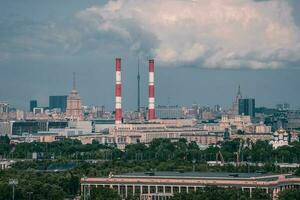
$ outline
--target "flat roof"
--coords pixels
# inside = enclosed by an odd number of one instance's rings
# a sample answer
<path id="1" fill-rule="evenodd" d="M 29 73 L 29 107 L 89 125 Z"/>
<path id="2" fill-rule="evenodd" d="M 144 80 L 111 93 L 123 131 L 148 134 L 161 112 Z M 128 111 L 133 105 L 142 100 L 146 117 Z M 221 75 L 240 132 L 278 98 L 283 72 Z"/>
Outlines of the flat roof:
<path id="1" fill-rule="evenodd" d="M 210 185 L 225 186 L 235 186 L 242 187 L 240 186 L 255 187 L 272 187 L 284 184 L 300 184 L 300 177 L 291 177 L 291 174 L 248 173 L 239 173 L 217 172 L 167 172 L 161 172 L 140 172 L 128 173 L 120 175 L 111 175 L 106 178 L 89 178 L 87 177 L 81 178 L 81 184 L 127 184 L 150 185 L 179 185 L 204 186 Z"/>
<path id="2" fill-rule="evenodd" d="M 209 178 L 226 179 L 245 179 L 258 178 L 275 177 L 279 176 L 279 175 L 268 173 L 239 173 L 231 172 L 233 173 L 227 172 L 186 172 L 166 171 L 158 171 L 156 172 L 139 172 L 127 173 L 119 175 L 114 175 L 114 177 L 131 178 L 143 177 L 145 178 L 149 177 L 154 178 L 175 178 L 179 179 L 184 178 L 193 178 L 191 179 L 198 178 L 204 178 L 211 179 Z"/>

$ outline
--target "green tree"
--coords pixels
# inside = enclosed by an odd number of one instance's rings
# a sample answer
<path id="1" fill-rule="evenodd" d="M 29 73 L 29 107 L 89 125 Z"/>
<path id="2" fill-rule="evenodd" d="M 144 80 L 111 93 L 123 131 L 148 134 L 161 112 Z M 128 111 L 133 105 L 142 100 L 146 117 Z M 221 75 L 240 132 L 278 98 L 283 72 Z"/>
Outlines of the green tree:
<path id="1" fill-rule="evenodd" d="M 296 200 L 300 199 L 300 190 L 286 190 L 281 192 L 280 192 L 278 196 L 278 200 Z"/>
<path id="2" fill-rule="evenodd" d="M 116 191 L 110 188 L 92 188 L 90 194 L 90 198 L 94 200 L 121 200 L 121 198 Z"/>

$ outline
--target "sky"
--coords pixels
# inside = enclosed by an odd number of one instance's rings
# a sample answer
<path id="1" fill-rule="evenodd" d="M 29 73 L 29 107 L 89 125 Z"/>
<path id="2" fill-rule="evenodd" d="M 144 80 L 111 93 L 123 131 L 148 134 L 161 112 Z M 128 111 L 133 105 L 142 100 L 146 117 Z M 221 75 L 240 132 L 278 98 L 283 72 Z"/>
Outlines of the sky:
<path id="1" fill-rule="evenodd" d="M 103 105 L 112 110 L 114 105 L 115 57 L 122 57 L 123 105 L 124 110 L 135 109 L 137 104 L 137 65 L 139 57 L 141 69 L 141 105 L 147 107 L 148 58 L 154 58 L 156 67 L 155 81 L 156 87 L 156 105 L 183 105 L 188 106 L 195 103 L 205 106 L 211 106 L 218 104 L 226 108 L 230 107 L 240 83 L 243 96 L 255 98 L 257 106 L 273 107 L 277 104 L 287 102 L 294 108 L 300 108 L 300 12 L 300 0 L 210 0 L 117 0 L 113 1 L 101 0 L 25 0 L 0 0 L 0 101 L 6 101 L 16 108 L 28 109 L 30 99 L 37 99 L 40 106 L 47 106 L 49 95 L 65 95 L 70 92 L 72 85 L 72 73 L 76 72 L 78 90 L 84 105 Z"/>

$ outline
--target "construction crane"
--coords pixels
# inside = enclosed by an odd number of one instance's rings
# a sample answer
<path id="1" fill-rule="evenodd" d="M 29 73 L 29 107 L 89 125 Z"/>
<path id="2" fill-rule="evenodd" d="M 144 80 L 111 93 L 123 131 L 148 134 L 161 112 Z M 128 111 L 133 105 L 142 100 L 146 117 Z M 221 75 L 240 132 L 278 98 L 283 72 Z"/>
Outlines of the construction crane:
<path id="1" fill-rule="evenodd" d="M 222 151 L 218 151 L 218 153 L 216 153 L 216 162 L 218 165 L 219 159 L 220 158 L 221 165 L 222 164 L 224 164 L 224 158 L 221 152 Z"/>
<path id="2" fill-rule="evenodd" d="M 241 144 L 243 144 L 243 140 L 241 138 L 240 140 L 239 147 L 237 152 L 235 152 L 236 156 L 236 166 L 238 167 L 240 164 L 240 158 L 241 150 L 243 145 Z"/>

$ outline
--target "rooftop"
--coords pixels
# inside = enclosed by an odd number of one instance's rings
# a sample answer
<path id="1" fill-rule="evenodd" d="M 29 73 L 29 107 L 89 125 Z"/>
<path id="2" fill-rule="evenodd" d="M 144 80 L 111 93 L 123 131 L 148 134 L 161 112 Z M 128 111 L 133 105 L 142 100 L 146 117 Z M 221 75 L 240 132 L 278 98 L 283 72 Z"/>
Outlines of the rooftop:
<path id="1" fill-rule="evenodd" d="M 156 172 L 138 172 L 128 173 L 120 175 L 114 175 L 114 177 L 130 178 L 134 178 L 141 177 L 145 178 L 149 177 L 154 178 L 171 178 L 182 179 L 180 178 L 189 179 L 200 179 L 198 178 L 205 179 L 253 179 L 270 178 L 274 178 L 279 176 L 279 175 L 267 173 L 237 173 L 217 172 L 177 172 L 169 171 L 163 172 L 160 171 Z"/>

